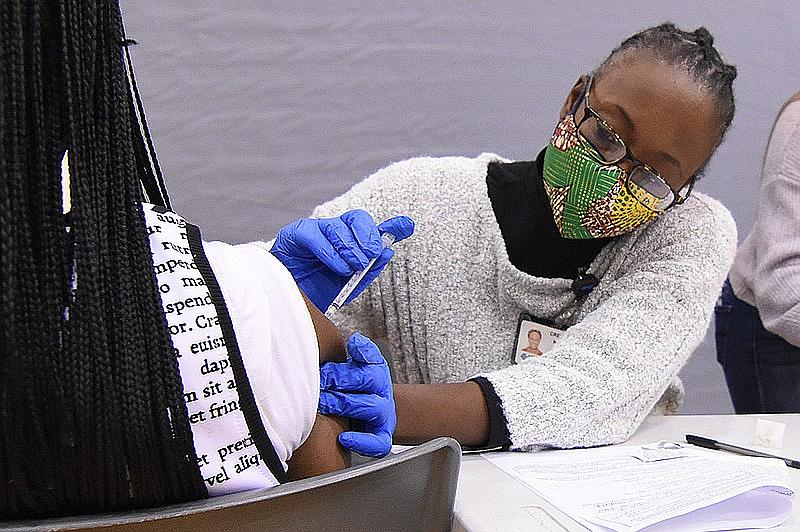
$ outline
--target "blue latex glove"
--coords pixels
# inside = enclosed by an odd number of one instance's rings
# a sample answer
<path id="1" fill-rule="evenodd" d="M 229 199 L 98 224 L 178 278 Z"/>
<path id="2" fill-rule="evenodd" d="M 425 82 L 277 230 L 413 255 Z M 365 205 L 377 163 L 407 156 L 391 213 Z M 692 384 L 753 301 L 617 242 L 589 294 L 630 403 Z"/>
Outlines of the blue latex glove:
<path id="1" fill-rule="evenodd" d="M 320 391 L 319 412 L 323 414 L 342 416 L 357 420 L 361 431 L 346 431 L 339 434 L 339 441 L 342 446 L 364 456 L 381 457 L 389 453 L 392 443 L 392 436 L 396 426 L 396 416 L 391 379 L 388 366 L 375 343 L 359 333 L 354 333 L 347 342 L 348 359 L 345 363 L 327 362 L 320 367 Z"/>
<path id="2" fill-rule="evenodd" d="M 309 218 L 301 219 L 286 226 L 279 231 L 271 251 L 291 273 L 295 281 L 303 292 L 321 311 L 325 311 L 354 273 L 364 269 L 372 258 L 378 257 L 370 271 L 348 298 L 348 303 L 360 294 L 380 273 L 395 253 L 384 246 L 379 234 L 386 232 L 393 234 L 397 242 L 413 234 L 414 222 L 406 216 L 393 217 L 376 226 L 371 216 L 363 210 L 351 210 L 336 218 L 313 219 Z"/>

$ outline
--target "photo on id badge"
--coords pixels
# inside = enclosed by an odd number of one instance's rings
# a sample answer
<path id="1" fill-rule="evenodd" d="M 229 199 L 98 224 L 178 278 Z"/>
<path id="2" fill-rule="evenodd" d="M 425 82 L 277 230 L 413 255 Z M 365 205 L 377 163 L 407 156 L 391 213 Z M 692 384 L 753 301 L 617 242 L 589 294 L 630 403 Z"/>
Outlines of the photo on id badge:
<path id="1" fill-rule="evenodd" d="M 514 352 L 514 363 L 519 363 L 523 361 L 541 356 L 548 352 L 557 342 L 560 336 L 564 331 L 556 327 L 552 324 L 537 319 L 524 313 L 520 316 Z"/>

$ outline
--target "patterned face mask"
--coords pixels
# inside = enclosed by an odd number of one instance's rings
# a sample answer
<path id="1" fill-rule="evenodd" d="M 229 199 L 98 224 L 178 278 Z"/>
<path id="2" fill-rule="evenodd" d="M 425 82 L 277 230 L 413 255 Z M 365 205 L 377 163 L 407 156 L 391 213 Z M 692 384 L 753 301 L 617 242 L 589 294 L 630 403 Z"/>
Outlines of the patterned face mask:
<path id="1" fill-rule="evenodd" d="M 649 194 L 641 192 L 636 184 L 629 182 L 626 187 L 627 173 L 621 167 L 598 162 L 593 148 L 580 138 L 572 115 L 568 115 L 558 125 L 546 149 L 543 168 L 544 186 L 552 208 L 556 224 L 563 237 L 573 239 L 612 237 L 632 231 L 656 217 L 658 213 L 647 207 Z M 637 187 L 636 191 L 642 199 L 635 198 L 627 187 Z M 652 205 L 657 205 L 659 200 L 652 195 Z"/>

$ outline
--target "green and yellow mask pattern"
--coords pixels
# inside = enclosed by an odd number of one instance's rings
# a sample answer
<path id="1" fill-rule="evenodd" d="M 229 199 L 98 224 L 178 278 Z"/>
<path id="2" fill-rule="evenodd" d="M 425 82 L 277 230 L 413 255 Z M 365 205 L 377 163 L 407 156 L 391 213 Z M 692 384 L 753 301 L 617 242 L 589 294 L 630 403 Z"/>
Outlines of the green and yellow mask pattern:
<path id="1" fill-rule="evenodd" d="M 579 137 L 572 115 L 568 115 L 557 127 L 546 149 L 543 168 L 544 187 L 550 201 L 557 227 L 563 237 L 573 239 L 612 237 L 632 231 L 656 217 L 657 213 L 647 207 L 644 202 L 636 199 L 628 190 L 625 184 L 627 173 L 620 167 L 599 162 L 593 148 Z M 654 206 L 659 200 L 653 197 Z M 635 188 L 634 182 L 628 185 Z"/>

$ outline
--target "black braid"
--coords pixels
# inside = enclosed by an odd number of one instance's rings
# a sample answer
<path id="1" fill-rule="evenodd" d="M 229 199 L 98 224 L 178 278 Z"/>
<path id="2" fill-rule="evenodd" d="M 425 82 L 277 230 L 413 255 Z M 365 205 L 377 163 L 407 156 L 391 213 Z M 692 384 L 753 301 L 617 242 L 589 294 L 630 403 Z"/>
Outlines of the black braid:
<path id="1" fill-rule="evenodd" d="M 630 37 L 621 43 L 598 68 L 596 75 L 601 76 L 606 69 L 624 54 L 632 50 L 645 51 L 673 65 L 686 69 L 697 83 L 713 96 L 720 121 L 720 141 L 724 136 L 733 120 L 735 105 L 732 84 L 737 74 L 736 67 L 725 63 L 713 44 L 713 37 L 705 27 L 701 27 L 692 32 L 682 31 L 670 22 L 644 30 Z"/>
<path id="2" fill-rule="evenodd" d="M 140 126 L 132 120 L 131 90 L 123 58 L 124 35 L 118 3 L 113 0 L 3 0 L 0 4 L 0 317 L 0 520 L 91 513 L 165 504 L 208 496 L 197 463 L 178 368 L 160 302 L 140 202 L 142 173 L 152 165 L 139 146 L 144 145 Z M 66 150 L 69 159 L 71 211 L 66 218 L 62 209 L 61 161 Z"/>

